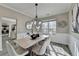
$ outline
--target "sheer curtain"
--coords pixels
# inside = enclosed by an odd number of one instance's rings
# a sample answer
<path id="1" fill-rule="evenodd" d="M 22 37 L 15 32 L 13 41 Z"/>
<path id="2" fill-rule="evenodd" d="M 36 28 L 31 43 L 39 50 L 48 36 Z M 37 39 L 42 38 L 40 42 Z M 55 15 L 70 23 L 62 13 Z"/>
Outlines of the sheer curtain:
<path id="1" fill-rule="evenodd" d="M 50 34 L 48 33 L 52 34 L 56 32 L 56 21 L 45 21 L 47 22 L 43 22 L 42 25 L 42 33 L 45 34 Z"/>
<path id="2" fill-rule="evenodd" d="M 48 34 L 48 22 L 43 22 L 42 25 L 42 33 L 44 34 Z"/>

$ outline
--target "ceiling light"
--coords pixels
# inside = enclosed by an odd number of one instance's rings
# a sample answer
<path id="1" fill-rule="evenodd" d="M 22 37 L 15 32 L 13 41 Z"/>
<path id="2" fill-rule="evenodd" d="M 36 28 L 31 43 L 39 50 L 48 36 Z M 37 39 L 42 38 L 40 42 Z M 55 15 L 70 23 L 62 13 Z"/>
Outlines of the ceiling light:
<path id="1" fill-rule="evenodd" d="M 42 23 L 40 22 L 39 21 L 37 13 L 37 9 L 38 5 L 37 2 L 35 5 L 36 9 L 36 13 L 34 21 L 34 23 L 37 27 L 38 26 Z"/>

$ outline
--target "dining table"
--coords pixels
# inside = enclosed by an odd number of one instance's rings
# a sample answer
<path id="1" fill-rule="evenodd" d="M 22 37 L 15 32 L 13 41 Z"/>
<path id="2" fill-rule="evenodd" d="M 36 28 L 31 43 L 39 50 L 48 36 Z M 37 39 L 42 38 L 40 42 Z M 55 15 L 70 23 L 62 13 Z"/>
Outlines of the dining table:
<path id="1" fill-rule="evenodd" d="M 44 40 L 50 36 L 46 35 L 40 35 L 39 37 L 33 40 L 32 38 L 27 36 L 25 37 L 20 39 L 14 40 L 14 42 L 24 49 L 26 49 L 33 46 L 34 45 L 39 42 L 43 40 Z"/>

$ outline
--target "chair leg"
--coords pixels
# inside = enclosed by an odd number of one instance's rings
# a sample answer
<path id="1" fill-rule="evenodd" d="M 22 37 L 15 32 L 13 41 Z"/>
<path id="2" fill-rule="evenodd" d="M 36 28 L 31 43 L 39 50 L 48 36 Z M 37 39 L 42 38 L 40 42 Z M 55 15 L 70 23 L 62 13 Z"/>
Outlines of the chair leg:
<path id="1" fill-rule="evenodd" d="M 31 57 L 32 55 L 32 51 L 31 50 L 33 49 L 31 47 L 27 49 L 30 51 L 30 53 L 29 51 Z"/>

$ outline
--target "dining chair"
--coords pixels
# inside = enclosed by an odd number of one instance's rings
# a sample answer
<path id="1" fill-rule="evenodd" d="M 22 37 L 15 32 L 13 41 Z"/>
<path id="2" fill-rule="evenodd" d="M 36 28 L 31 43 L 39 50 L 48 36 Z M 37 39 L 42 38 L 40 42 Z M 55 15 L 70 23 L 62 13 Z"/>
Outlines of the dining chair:
<path id="1" fill-rule="evenodd" d="M 51 39 L 50 38 L 46 38 L 40 45 L 39 43 L 37 44 L 33 47 L 32 48 L 32 52 L 36 54 L 37 55 L 45 55 L 46 49 L 46 48 L 50 43 Z"/>
<path id="2" fill-rule="evenodd" d="M 29 51 L 24 49 L 20 47 L 14 48 L 11 43 L 8 42 L 10 41 L 6 41 L 6 46 L 9 56 L 24 56 L 28 54 L 29 52 Z"/>

